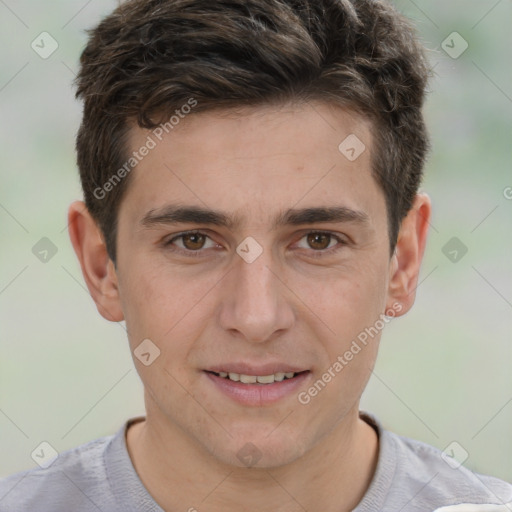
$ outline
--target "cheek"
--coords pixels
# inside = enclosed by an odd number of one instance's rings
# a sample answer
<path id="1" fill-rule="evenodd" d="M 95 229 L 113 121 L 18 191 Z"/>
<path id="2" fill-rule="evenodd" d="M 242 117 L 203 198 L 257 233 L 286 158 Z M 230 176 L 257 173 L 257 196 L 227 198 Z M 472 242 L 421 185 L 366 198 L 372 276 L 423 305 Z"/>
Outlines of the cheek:
<path id="1" fill-rule="evenodd" d="M 135 343 L 140 338 L 148 337 L 151 338 L 153 322 L 149 322 L 159 315 L 159 310 L 154 305 L 163 306 L 162 302 L 156 299 L 158 290 L 157 283 L 149 273 L 145 273 L 138 266 L 138 269 L 135 264 L 130 267 L 125 269 L 124 277 L 119 283 L 119 291 L 129 337 L 131 344 Z"/>
<path id="2" fill-rule="evenodd" d="M 129 264 L 123 268 L 123 278 L 120 283 L 120 289 L 123 307 L 126 311 L 126 315 L 135 326 L 140 325 L 147 327 L 159 322 L 160 318 L 165 316 L 170 320 L 169 315 L 177 314 L 176 306 L 182 303 L 183 296 L 191 287 L 183 287 L 179 280 L 179 274 L 171 273 L 170 269 L 151 261 L 146 261 L 141 258 L 130 258 Z"/>
<path id="3" fill-rule="evenodd" d="M 308 298 L 306 302 L 314 313 L 322 320 L 332 335 L 336 337 L 338 345 L 342 346 L 365 328 L 373 324 L 385 308 L 387 280 L 385 265 L 381 265 L 382 269 L 368 265 L 358 268 L 344 269 L 340 271 L 331 272 L 320 279 L 304 279 L 300 286 L 302 290 L 301 295 Z"/>
<path id="4" fill-rule="evenodd" d="M 120 290 L 130 343 L 133 351 L 144 338 L 152 340 L 161 351 L 160 363 L 164 363 L 166 367 L 177 365 L 176 361 L 186 358 L 187 352 L 210 316 L 207 310 L 210 296 L 214 295 L 220 276 L 211 275 L 193 276 L 185 269 L 178 270 L 168 264 L 138 264 L 134 261 L 127 273 L 128 277 Z"/>

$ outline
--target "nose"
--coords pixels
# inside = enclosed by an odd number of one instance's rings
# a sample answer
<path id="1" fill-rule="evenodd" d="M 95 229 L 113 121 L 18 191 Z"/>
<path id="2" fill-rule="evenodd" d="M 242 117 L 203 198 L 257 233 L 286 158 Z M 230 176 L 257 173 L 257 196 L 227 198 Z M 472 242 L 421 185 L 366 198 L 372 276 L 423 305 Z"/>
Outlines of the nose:
<path id="1" fill-rule="evenodd" d="M 231 270 L 226 277 L 223 288 L 222 297 L 222 308 L 220 314 L 220 322 L 223 329 L 237 335 L 247 341 L 259 343 L 267 341 L 275 336 L 278 332 L 282 333 L 293 325 L 295 313 L 289 298 L 294 296 L 283 281 L 281 266 L 273 262 L 272 250 L 265 248 L 261 254 L 253 261 L 249 263 L 243 259 L 236 256 Z"/>

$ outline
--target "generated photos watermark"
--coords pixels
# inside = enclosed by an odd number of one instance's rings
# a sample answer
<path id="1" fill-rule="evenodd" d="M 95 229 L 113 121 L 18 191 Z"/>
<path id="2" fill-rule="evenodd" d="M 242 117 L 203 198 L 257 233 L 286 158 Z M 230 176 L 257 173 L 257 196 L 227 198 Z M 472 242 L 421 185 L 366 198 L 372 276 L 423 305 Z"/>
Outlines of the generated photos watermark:
<path id="1" fill-rule="evenodd" d="M 352 341 L 350 348 L 341 355 L 338 356 L 336 361 L 328 368 L 316 382 L 305 391 L 298 393 L 298 400 L 302 405 L 306 405 L 325 388 L 327 384 L 341 372 L 367 344 L 371 340 L 381 332 L 385 325 L 389 323 L 396 314 L 402 311 L 403 307 L 401 303 L 396 302 L 392 305 L 392 309 L 388 310 L 386 315 L 380 313 L 379 317 L 372 326 L 366 328 L 358 334 L 357 338 Z"/>
<path id="2" fill-rule="evenodd" d="M 101 200 L 121 182 L 149 153 L 153 149 L 157 146 L 158 142 L 161 142 L 165 134 L 170 133 L 191 111 L 197 104 L 197 100 L 193 98 L 189 98 L 187 103 L 183 104 L 180 108 L 175 110 L 175 115 L 173 115 L 164 123 L 162 123 L 152 130 L 150 135 L 148 135 L 144 144 L 140 146 L 138 150 L 132 152 L 131 155 L 119 169 L 100 187 L 94 189 L 93 194 L 96 199 Z"/>

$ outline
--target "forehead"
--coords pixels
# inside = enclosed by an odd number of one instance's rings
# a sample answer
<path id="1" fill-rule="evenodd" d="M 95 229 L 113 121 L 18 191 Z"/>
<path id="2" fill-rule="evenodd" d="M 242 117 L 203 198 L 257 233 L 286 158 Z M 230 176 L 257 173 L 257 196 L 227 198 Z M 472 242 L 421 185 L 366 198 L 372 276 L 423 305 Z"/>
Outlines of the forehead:
<path id="1" fill-rule="evenodd" d="M 154 213 L 170 203 L 205 207 L 210 210 L 233 212 L 232 221 L 240 226 L 259 219 L 276 227 L 276 222 L 283 219 L 283 213 L 295 205 L 305 208 L 321 206 L 342 207 L 362 212 L 375 205 L 375 194 L 381 195 L 371 173 L 372 142 L 369 122 L 353 113 L 322 102 L 283 107 L 254 107 L 236 111 L 206 111 L 185 116 L 163 130 L 159 127 L 149 131 L 133 126 L 130 133 L 130 154 L 146 145 L 152 147 L 132 170 L 131 181 L 121 206 L 130 216 L 130 221 L 140 224 L 150 211 Z M 385 204 L 382 196 L 377 203 Z"/>

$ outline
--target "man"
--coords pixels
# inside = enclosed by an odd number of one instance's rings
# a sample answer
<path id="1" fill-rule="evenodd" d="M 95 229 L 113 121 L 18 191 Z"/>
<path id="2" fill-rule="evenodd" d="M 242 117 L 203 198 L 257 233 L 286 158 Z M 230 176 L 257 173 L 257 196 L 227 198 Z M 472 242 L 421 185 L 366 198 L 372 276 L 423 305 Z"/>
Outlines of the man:
<path id="1" fill-rule="evenodd" d="M 413 304 L 431 213 L 430 199 L 418 190 L 429 144 L 421 111 L 429 68 L 410 25 L 388 2 L 371 0 L 235 0 L 214 2 L 201 0 L 131 0 L 123 3 L 93 31 L 81 58 L 77 95 L 84 100 L 83 120 L 77 138 L 78 163 L 85 199 L 69 207 L 69 233 L 89 290 L 101 315 L 114 322 L 125 320 L 134 361 L 145 388 L 146 417 L 129 420 L 117 433 L 61 454 L 47 467 L 12 476 L 0 482 L 0 511 L 262 511 L 512 511 L 512 484 L 447 464 L 435 447 L 385 431 L 377 418 L 359 410 L 359 400 L 374 367 L 382 328 L 395 316 L 404 315 Z"/>

